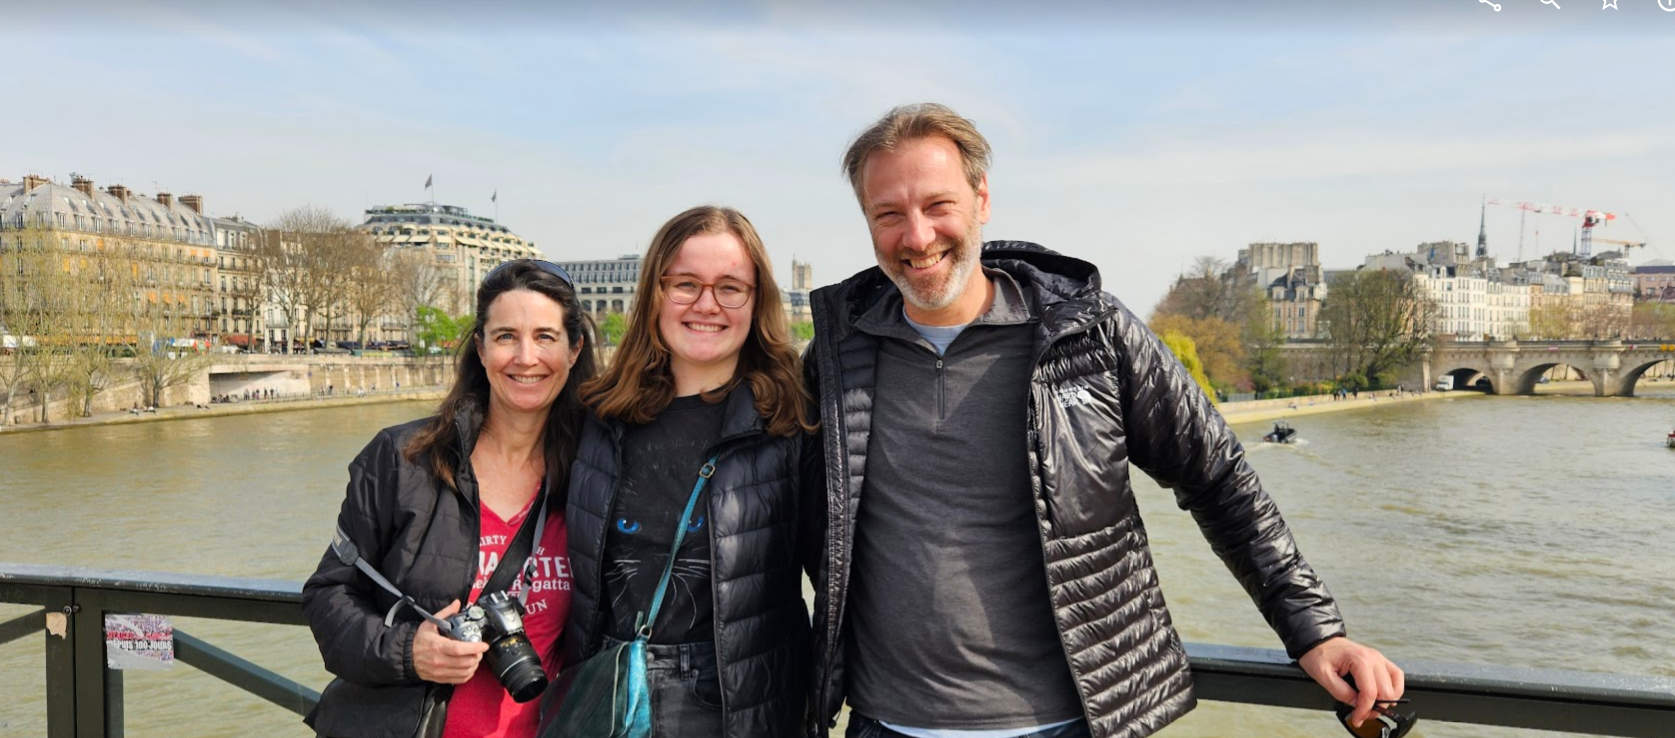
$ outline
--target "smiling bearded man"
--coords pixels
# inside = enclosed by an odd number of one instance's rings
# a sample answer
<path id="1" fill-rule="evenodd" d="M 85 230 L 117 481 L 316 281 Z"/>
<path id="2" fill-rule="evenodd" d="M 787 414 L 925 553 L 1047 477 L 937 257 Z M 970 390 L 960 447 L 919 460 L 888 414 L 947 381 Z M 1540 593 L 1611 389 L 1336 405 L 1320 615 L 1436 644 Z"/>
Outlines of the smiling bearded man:
<path id="1" fill-rule="evenodd" d="M 1223 419 L 1155 335 L 1101 286 L 1094 266 L 1026 242 L 981 242 L 981 228 L 990 218 L 989 145 L 970 122 L 938 104 L 896 108 L 855 139 L 843 164 L 867 222 L 879 266 L 812 295 L 815 335 L 804 364 L 812 395 L 820 400 L 828 520 L 822 571 L 815 577 L 815 735 L 824 736 L 845 701 L 852 707 L 848 736 L 936 738 L 1140 738 L 1160 729 L 1195 706 L 1187 657 L 1164 604 L 1128 476 L 1131 468 L 1144 469 L 1175 493 L 1302 667 L 1337 699 L 1355 704 L 1356 723 L 1374 715 L 1374 700 L 1396 699 L 1403 692 L 1402 671 L 1376 651 L 1348 640 L 1335 602 L 1307 563 Z"/>

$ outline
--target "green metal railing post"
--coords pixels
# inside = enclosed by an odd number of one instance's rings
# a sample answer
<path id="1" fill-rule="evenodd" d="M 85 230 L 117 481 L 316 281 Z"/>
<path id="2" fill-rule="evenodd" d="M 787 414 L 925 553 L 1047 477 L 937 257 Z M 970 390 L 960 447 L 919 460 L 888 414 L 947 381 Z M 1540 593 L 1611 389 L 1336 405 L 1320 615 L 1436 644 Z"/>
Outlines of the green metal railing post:
<path id="1" fill-rule="evenodd" d="M 72 609 L 72 596 L 69 588 L 40 584 L 9 581 L 4 578 L 5 567 L 0 565 L 0 602 L 42 606 L 41 612 L 20 619 L 27 626 L 31 617 L 37 618 L 32 629 L 37 629 L 45 643 L 44 661 L 47 717 L 47 738 L 76 738 L 74 635 L 67 630 L 61 635 L 52 635 L 46 628 L 48 618 L 58 614 L 68 619 Z"/>
<path id="2" fill-rule="evenodd" d="M 103 618 L 103 603 L 98 590 L 71 589 L 74 612 L 70 619 L 71 638 L 75 641 L 74 672 L 76 715 L 76 738 L 118 738 L 122 735 L 121 710 L 109 710 L 110 689 L 114 687 L 119 705 L 121 696 L 121 672 L 110 672 L 106 667 Z"/>

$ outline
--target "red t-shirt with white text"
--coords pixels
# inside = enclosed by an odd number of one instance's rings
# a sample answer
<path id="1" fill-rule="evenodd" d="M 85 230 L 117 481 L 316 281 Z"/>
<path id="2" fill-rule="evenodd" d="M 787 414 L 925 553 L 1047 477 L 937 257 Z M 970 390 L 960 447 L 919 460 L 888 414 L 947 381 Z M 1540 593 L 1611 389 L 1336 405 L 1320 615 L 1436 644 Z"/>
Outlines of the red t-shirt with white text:
<path id="1" fill-rule="evenodd" d="M 554 648 L 566 620 L 571 600 L 571 573 L 569 568 L 564 510 L 549 510 L 544 528 L 531 555 L 530 593 L 525 604 L 524 628 L 551 682 L 561 666 Z M 456 686 L 448 706 L 443 738 L 493 738 L 505 736 L 532 736 L 536 731 L 540 698 L 521 704 L 514 701 L 492 672 L 485 658 L 474 675 L 465 683 Z M 469 600 L 475 602 L 527 515 L 534 514 L 533 503 L 511 519 L 503 520 L 486 506 L 481 506 L 479 564 Z"/>

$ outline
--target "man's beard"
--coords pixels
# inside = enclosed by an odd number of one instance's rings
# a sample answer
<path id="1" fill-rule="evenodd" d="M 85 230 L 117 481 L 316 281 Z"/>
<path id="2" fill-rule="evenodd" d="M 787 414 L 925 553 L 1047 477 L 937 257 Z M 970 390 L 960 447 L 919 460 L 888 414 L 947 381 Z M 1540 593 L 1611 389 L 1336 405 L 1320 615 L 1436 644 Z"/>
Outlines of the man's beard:
<path id="1" fill-rule="evenodd" d="M 940 310 L 951 305 L 961 297 L 980 261 L 981 242 L 978 229 L 974 226 L 962 240 L 940 238 L 928 252 L 946 251 L 945 259 L 951 263 L 944 277 L 932 277 L 916 282 L 904 273 L 906 267 L 900 260 L 885 253 L 875 244 L 875 255 L 882 270 L 899 289 L 907 303 L 922 311 Z"/>

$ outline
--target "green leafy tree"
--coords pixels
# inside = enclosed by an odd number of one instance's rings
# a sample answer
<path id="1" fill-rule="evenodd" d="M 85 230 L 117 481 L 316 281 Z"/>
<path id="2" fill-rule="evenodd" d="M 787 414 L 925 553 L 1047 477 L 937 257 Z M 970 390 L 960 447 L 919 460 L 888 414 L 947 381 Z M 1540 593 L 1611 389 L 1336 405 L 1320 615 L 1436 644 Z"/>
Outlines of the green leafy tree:
<path id="1" fill-rule="evenodd" d="M 614 312 L 609 314 L 599 323 L 599 333 L 605 346 L 618 345 L 625 334 L 627 326 L 627 322 L 623 314 Z"/>
<path id="2" fill-rule="evenodd" d="M 474 321 L 472 315 L 449 316 L 444 310 L 433 306 L 425 305 L 417 308 L 416 334 L 419 344 L 414 348 L 426 352 L 433 347 L 448 349 L 454 348 L 458 341 L 464 340 Z"/>
<path id="3" fill-rule="evenodd" d="M 1161 340 L 1188 372 L 1195 382 L 1214 403 L 1216 399 L 1216 393 L 1209 380 L 1204 373 L 1202 364 L 1198 357 L 1196 345 L 1191 337 L 1177 331 L 1169 330 L 1160 335 Z"/>
<path id="4" fill-rule="evenodd" d="M 1629 338 L 1641 340 L 1652 339 L 1667 342 L 1675 338 L 1675 303 L 1653 302 L 1648 301 L 1633 304 L 1630 320 Z"/>
<path id="5" fill-rule="evenodd" d="M 1281 347 L 1285 342 L 1285 334 L 1277 322 L 1271 318 L 1272 313 L 1271 302 L 1265 294 L 1257 293 L 1256 300 L 1245 321 L 1243 335 L 1245 351 L 1244 369 L 1255 392 L 1268 392 L 1283 386 L 1288 372 L 1288 364 Z"/>
<path id="6" fill-rule="evenodd" d="M 810 321 L 794 322 L 790 326 L 794 340 L 801 342 L 807 342 L 812 340 L 814 336 L 814 324 Z"/>
<path id="7" fill-rule="evenodd" d="M 1248 386 L 1250 381 L 1245 372 L 1246 349 L 1241 339 L 1240 325 L 1214 315 L 1198 318 L 1178 313 L 1158 313 L 1149 325 L 1158 334 L 1174 333 L 1191 339 L 1203 374 L 1215 385 L 1233 388 Z"/>

